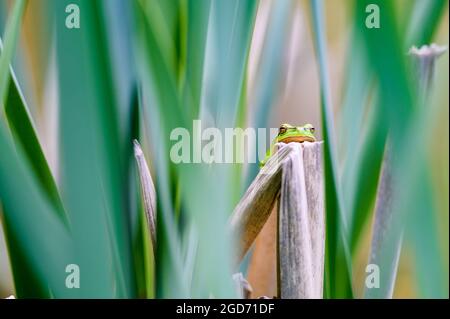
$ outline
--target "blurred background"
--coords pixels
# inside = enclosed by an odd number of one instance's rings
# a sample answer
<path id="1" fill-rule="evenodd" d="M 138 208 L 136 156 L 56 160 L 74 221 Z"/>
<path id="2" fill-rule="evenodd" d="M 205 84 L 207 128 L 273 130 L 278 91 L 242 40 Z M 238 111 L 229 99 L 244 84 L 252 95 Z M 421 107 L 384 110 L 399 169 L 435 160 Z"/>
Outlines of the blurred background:
<path id="1" fill-rule="evenodd" d="M 379 34 L 374 36 L 363 24 L 365 1 L 247 0 L 170 0 L 109 0 L 99 1 L 34 0 L 27 2 L 18 23 L 17 44 L 11 62 L 17 80 L 11 82 L 19 88 L 60 199 L 73 228 L 71 238 L 59 241 L 59 226 L 50 213 L 41 182 L 33 174 L 37 169 L 29 152 L 19 150 L 7 163 L 23 158 L 17 169 L 30 179 L 17 195 L 5 167 L 0 172 L 0 214 L 3 225 L 0 229 L 0 298 L 15 294 L 13 275 L 30 277 L 25 284 L 43 286 L 45 293 L 23 289 L 23 296 L 64 297 L 187 297 L 233 296 L 233 289 L 225 278 L 232 272 L 229 260 L 232 249 L 223 226 L 232 210 L 257 172 L 257 166 L 246 165 L 212 166 L 173 165 L 168 159 L 169 133 L 172 127 L 191 127 L 192 119 L 201 118 L 208 127 L 277 127 L 282 123 L 301 125 L 311 123 L 316 127 L 317 137 L 330 143 L 335 151 L 334 167 L 341 207 L 338 219 L 348 221 L 349 234 L 341 229 L 339 234 L 348 239 L 347 269 L 350 273 L 351 293 L 340 293 L 338 278 L 334 293 L 327 292 L 328 297 L 364 297 L 365 270 L 371 249 L 377 184 L 387 134 L 399 162 L 419 158 L 398 171 L 396 212 L 402 211 L 399 231 L 404 233 L 393 298 L 448 297 L 449 236 L 449 95 L 448 52 L 436 60 L 434 79 L 426 104 L 427 112 L 395 106 L 416 98 L 414 89 L 402 91 L 399 82 L 414 86 L 414 75 L 409 69 L 409 47 L 433 43 L 449 45 L 448 1 L 417 0 L 371 1 L 379 4 L 382 24 Z M 153 267 L 153 252 L 146 233 L 131 141 L 138 138 L 144 148 L 158 193 L 158 247 L 155 252 L 158 263 Z M 49 279 L 68 260 L 77 260 L 90 282 L 79 293 L 67 292 Z M 0 34 L 5 45 L 5 30 L 17 0 L 0 0 Z M 81 17 L 80 30 L 65 29 L 66 6 L 71 3 L 79 4 Z M 10 143 L 0 144 L 0 157 L 5 158 L 10 150 L 5 145 L 27 148 L 17 131 Z M 329 94 L 331 121 L 324 118 L 323 94 Z M 325 66 L 328 74 L 329 90 L 324 89 L 319 70 Z M 7 243 L 21 251 L 20 256 L 10 260 Z M 383 78 L 395 81 L 388 99 Z M 318 58 L 321 38 L 326 45 L 325 60 Z M 382 139 L 370 138 L 377 128 L 385 133 Z M 251 252 L 240 268 L 247 275 Z M 402 61 L 406 69 L 391 67 L 392 61 Z M 17 201 L 29 201 L 29 207 L 16 205 Z M 415 183 L 420 186 L 411 190 L 407 186 Z M 317 28 L 317 20 L 323 28 L 323 35 Z M 377 108 L 387 111 L 377 117 Z M 333 208 L 327 203 L 327 216 Z M 39 223 L 39 230 L 31 231 Z"/>

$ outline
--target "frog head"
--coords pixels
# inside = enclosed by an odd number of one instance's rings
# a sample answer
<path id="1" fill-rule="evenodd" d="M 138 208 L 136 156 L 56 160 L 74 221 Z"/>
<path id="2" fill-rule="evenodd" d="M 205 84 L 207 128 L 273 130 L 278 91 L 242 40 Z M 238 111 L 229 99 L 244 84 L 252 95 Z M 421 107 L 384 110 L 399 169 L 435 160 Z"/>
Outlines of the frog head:
<path id="1" fill-rule="evenodd" d="M 279 129 L 278 136 L 277 134 L 276 141 L 277 143 L 280 142 L 286 143 L 297 142 L 301 143 L 306 141 L 311 142 L 315 142 L 316 140 L 314 134 L 315 129 L 312 124 L 307 124 L 303 126 L 293 126 L 289 124 L 282 124 Z"/>

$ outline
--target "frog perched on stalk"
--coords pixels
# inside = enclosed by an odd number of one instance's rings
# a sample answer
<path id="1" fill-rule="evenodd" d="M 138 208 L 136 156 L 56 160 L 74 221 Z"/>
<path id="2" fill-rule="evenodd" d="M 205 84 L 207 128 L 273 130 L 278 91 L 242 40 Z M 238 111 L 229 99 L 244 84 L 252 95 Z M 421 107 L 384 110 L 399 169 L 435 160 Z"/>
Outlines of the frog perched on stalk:
<path id="1" fill-rule="evenodd" d="M 278 134 L 267 151 L 266 156 L 264 160 L 260 162 L 260 167 L 263 167 L 265 164 L 274 153 L 275 152 L 274 147 L 276 143 L 289 143 L 293 142 L 302 143 L 306 141 L 309 142 L 315 142 L 316 140 L 314 135 L 315 129 L 312 124 L 309 123 L 303 126 L 295 126 L 288 124 L 283 124 L 280 126 Z"/>

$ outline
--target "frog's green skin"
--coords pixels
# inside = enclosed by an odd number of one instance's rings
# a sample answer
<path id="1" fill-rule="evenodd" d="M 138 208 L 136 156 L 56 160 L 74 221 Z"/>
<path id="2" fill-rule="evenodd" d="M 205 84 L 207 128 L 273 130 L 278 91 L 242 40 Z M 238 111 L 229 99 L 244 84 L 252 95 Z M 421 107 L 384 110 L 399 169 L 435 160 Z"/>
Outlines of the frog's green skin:
<path id="1" fill-rule="evenodd" d="M 311 142 L 315 142 L 316 140 L 314 134 L 315 129 L 311 124 L 307 124 L 303 126 L 293 126 L 289 124 L 282 124 L 280 127 L 279 132 L 277 136 L 272 143 L 270 147 L 267 151 L 265 159 L 260 163 L 260 167 L 264 166 L 265 164 L 274 153 L 274 147 L 276 143 L 287 143 L 296 142 L 301 143 L 306 141 Z"/>

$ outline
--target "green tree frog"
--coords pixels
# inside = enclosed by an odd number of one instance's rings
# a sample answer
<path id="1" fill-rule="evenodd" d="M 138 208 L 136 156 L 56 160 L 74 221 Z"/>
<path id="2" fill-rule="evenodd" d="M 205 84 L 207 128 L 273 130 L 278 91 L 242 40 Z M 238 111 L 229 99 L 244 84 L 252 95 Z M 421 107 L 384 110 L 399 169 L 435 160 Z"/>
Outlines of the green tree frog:
<path id="1" fill-rule="evenodd" d="M 264 166 L 268 160 L 274 153 L 274 147 L 276 143 L 289 143 L 294 142 L 301 143 L 306 141 L 309 142 L 315 142 L 316 140 L 314 134 L 315 129 L 312 124 L 307 124 L 303 126 L 293 126 L 289 124 L 282 124 L 279 129 L 278 134 L 267 151 L 266 156 L 264 160 L 260 162 L 260 167 Z"/>

